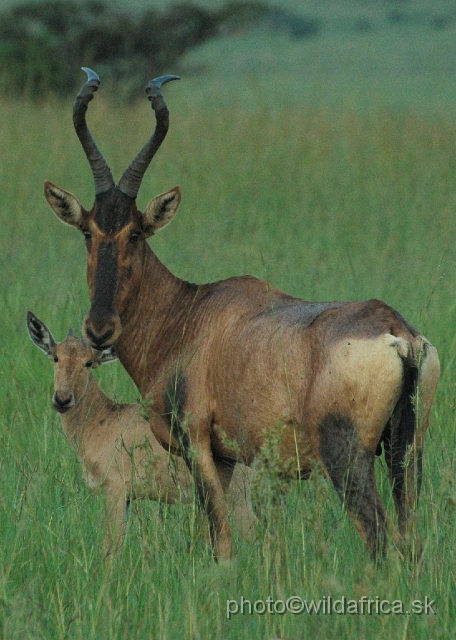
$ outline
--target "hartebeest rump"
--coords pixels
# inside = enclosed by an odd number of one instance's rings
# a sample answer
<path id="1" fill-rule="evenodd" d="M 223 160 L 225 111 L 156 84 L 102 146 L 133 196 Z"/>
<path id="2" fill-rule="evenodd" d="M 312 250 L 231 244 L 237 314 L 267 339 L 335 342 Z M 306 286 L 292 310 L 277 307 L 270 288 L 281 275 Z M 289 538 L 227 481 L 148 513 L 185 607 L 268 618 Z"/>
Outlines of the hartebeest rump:
<path id="1" fill-rule="evenodd" d="M 172 274 L 158 259 L 145 240 L 173 220 L 182 198 L 179 186 L 154 198 L 142 213 L 137 209 L 136 198 L 143 175 L 168 130 L 168 111 L 159 87 L 173 76 L 152 80 L 146 90 L 156 117 L 156 130 L 116 185 L 109 167 L 91 137 L 85 119 L 87 106 L 99 84 L 98 76 L 87 69 L 88 80 L 74 102 L 74 125 L 90 164 L 95 182 L 95 204 L 88 212 L 73 195 L 46 181 L 45 197 L 58 218 L 82 231 L 87 245 L 87 275 L 91 307 L 84 321 L 84 332 L 93 347 L 103 349 L 114 344 L 120 360 L 143 395 L 153 399 L 155 410 L 166 419 L 161 427 L 152 426 L 161 444 L 181 453 L 194 474 L 200 496 L 210 515 L 215 557 L 230 557 L 231 539 L 223 497 L 232 464 L 239 456 L 249 465 L 262 446 L 265 433 L 279 423 L 285 426 L 280 449 L 284 460 L 294 459 L 301 478 L 309 474 L 315 460 L 321 461 L 374 559 L 382 556 L 386 548 L 385 524 L 386 514 L 375 484 L 374 461 L 382 442 L 391 476 L 401 539 L 413 539 L 415 508 L 420 486 L 423 441 L 439 376 L 439 361 L 435 348 L 393 309 L 381 301 L 313 303 L 294 298 L 253 277 L 244 276 L 204 285 L 189 284 Z M 420 409 L 417 413 L 414 400 L 419 396 Z"/>
<path id="2" fill-rule="evenodd" d="M 192 478 L 182 458 L 171 455 L 158 443 L 151 430 L 151 426 L 157 425 L 164 419 L 153 411 L 145 418 L 139 404 L 122 404 L 115 402 L 104 393 L 92 374 L 93 369 L 118 358 L 111 346 L 104 351 L 93 350 L 85 339 L 69 334 L 61 343 L 56 343 L 49 328 L 29 311 L 27 317 L 28 332 L 34 344 L 54 362 L 54 392 L 52 400 L 53 407 L 60 413 L 63 429 L 81 464 L 85 483 L 93 490 L 102 489 L 106 502 L 107 526 L 104 545 L 106 555 L 117 549 L 125 533 L 128 507 L 131 500 L 147 498 L 154 501 L 172 504 L 191 504 L 194 495 Z M 253 536 L 256 519 L 250 507 L 249 492 L 249 472 L 244 465 L 238 464 L 234 470 L 228 494 L 228 502 L 240 532 L 247 538 Z"/>

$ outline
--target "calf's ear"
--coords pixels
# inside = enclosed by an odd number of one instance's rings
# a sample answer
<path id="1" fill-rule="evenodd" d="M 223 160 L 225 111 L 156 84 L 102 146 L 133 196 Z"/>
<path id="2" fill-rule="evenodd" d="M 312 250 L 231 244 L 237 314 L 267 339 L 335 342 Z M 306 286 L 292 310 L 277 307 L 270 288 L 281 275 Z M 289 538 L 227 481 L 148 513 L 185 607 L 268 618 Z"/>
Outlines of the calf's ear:
<path id="1" fill-rule="evenodd" d="M 44 323 L 39 320 L 30 310 L 27 314 L 27 326 L 29 335 L 34 344 L 50 358 L 52 354 L 52 349 L 57 345 L 51 333 Z"/>

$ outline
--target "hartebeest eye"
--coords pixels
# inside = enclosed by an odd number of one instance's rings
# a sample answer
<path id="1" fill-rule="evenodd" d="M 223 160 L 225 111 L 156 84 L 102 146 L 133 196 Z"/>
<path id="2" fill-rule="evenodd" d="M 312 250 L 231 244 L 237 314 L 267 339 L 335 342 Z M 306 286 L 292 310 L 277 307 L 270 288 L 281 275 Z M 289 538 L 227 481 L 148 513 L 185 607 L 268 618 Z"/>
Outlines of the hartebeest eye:
<path id="1" fill-rule="evenodd" d="M 91 232 L 88 230 L 86 229 L 82 231 L 83 234 L 85 239 L 88 240 L 90 240 L 92 236 Z"/>
<path id="2" fill-rule="evenodd" d="M 56 364 L 59 360 L 60 359 L 56 356 L 55 357 L 54 355 L 53 360 Z"/>
<path id="3" fill-rule="evenodd" d="M 140 239 L 141 235 L 138 231 L 132 231 L 130 234 L 129 239 L 131 243 L 135 243 Z"/>
<path id="4" fill-rule="evenodd" d="M 85 367 L 90 368 L 93 364 L 93 360 L 89 360 L 84 363 L 84 365 Z"/>

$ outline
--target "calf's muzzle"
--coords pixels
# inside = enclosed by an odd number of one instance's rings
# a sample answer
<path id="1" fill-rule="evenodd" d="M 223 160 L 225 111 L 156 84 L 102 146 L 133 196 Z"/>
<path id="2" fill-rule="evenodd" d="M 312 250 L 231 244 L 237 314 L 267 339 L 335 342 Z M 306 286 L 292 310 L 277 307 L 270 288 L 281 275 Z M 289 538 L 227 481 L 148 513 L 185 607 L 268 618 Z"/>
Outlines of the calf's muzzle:
<path id="1" fill-rule="evenodd" d="M 67 411 L 73 407 L 75 403 L 73 394 L 69 391 L 59 391 L 61 390 L 55 392 L 52 400 L 53 406 L 59 413 L 63 413 Z"/>

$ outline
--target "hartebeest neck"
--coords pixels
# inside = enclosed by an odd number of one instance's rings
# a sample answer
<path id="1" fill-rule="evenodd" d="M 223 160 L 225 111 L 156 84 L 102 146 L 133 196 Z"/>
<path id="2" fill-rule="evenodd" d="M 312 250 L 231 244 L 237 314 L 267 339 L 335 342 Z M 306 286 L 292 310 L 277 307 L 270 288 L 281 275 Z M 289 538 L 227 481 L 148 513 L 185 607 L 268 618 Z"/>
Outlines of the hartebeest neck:
<path id="1" fill-rule="evenodd" d="M 63 428 L 68 439 L 75 449 L 79 451 L 84 441 L 84 436 L 87 429 L 92 432 L 103 424 L 105 418 L 111 415 L 116 405 L 103 391 L 95 379 L 92 373 L 90 373 L 88 385 L 83 397 L 78 401 L 74 407 L 65 413 L 61 414 Z"/>
<path id="2" fill-rule="evenodd" d="M 173 275 L 146 244 L 143 260 L 141 283 L 135 294 L 129 301 L 128 307 L 120 317 L 122 325 L 122 333 L 115 344 L 116 354 L 142 394 L 148 392 L 154 380 L 158 378 L 179 351 L 179 347 L 200 288 Z"/>

